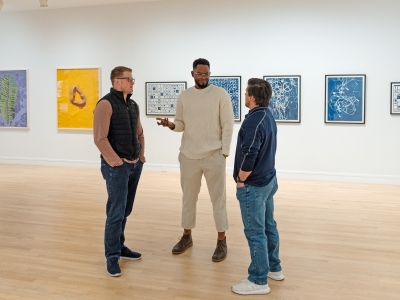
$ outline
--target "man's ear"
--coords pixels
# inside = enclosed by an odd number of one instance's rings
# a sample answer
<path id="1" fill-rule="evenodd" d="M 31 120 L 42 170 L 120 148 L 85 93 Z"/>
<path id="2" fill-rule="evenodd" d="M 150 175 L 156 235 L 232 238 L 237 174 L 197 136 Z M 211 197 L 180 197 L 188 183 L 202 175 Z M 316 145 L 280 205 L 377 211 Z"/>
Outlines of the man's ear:
<path id="1" fill-rule="evenodd" d="M 191 75 L 194 79 L 194 71 L 191 71 Z"/>

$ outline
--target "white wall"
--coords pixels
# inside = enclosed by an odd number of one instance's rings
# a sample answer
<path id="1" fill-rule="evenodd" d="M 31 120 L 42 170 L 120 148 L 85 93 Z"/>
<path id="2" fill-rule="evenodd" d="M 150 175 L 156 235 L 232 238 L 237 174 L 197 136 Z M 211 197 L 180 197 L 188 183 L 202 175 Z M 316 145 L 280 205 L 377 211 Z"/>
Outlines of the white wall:
<path id="1" fill-rule="evenodd" d="M 188 81 L 188 86 L 192 86 L 191 65 L 194 59 L 204 57 L 210 60 L 212 75 L 241 75 L 244 89 L 248 78 L 266 75 L 302 75 L 301 124 L 279 124 L 277 162 L 279 176 L 316 179 L 394 183 L 400 184 L 399 135 L 400 116 L 389 115 L 390 81 L 400 81 L 400 41 L 398 37 L 400 1 L 396 0 L 339 0 L 335 1 L 303 0 L 264 1 L 260 0 L 202 1 L 183 0 L 176 1 L 140 3 L 82 8 L 11 13 L 0 13 L 0 70 L 29 69 L 30 130 L 0 129 L 0 163 L 9 163 L 92 166 L 99 167 L 98 149 L 93 144 L 91 132 L 57 131 L 56 92 L 56 69 L 70 67 L 102 67 L 102 94 L 107 93 L 110 86 L 109 73 L 117 64 L 130 66 L 137 81 L 133 97 L 142 108 L 142 118 L 146 139 L 147 170 L 178 171 L 177 158 L 181 135 L 157 126 L 154 117 L 145 116 L 145 81 Z M 324 94 L 326 74 L 366 74 L 366 125 L 324 124 Z M 232 171 L 236 137 L 240 123 L 236 123 L 227 172 Z M 242 119 L 247 111 L 243 104 Z"/>

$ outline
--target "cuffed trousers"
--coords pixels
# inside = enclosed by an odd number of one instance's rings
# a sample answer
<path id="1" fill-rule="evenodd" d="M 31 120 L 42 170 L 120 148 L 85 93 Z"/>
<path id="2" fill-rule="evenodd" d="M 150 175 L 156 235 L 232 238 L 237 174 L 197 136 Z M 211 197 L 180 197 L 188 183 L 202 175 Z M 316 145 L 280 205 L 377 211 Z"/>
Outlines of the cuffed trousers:
<path id="1" fill-rule="evenodd" d="M 200 191 L 202 175 L 204 174 L 213 208 L 213 214 L 216 228 L 218 232 L 223 232 L 229 229 L 226 207 L 226 159 L 222 154 L 220 149 L 214 152 L 209 156 L 202 159 L 190 159 L 181 153 L 180 152 L 179 157 L 181 176 L 181 185 L 183 193 L 182 218 L 182 227 L 185 229 L 193 229 L 196 225 L 196 210 L 198 195 Z"/>

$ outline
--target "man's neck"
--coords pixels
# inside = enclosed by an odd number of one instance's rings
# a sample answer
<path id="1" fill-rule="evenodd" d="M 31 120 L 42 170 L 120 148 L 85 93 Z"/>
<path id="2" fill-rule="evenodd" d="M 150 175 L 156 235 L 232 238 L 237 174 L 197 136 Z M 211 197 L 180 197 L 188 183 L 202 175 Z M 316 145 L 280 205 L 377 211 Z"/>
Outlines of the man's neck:
<path id="1" fill-rule="evenodd" d="M 206 88 L 210 85 L 208 83 L 207 86 L 203 87 L 199 87 L 198 85 L 195 85 L 195 88 L 199 90 L 201 90 Z"/>
<path id="2" fill-rule="evenodd" d="M 122 92 L 123 91 L 116 89 L 114 86 L 113 88 L 114 90 L 120 92 L 121 92 L 123 93 L 123 97 L 126 103 L 127 99 L 128 94 Z"/>

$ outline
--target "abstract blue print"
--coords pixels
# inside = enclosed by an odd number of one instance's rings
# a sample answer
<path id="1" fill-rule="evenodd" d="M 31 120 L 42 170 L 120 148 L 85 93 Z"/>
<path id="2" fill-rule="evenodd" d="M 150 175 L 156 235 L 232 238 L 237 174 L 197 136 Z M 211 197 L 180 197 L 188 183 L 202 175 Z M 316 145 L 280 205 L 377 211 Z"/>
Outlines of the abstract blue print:
<path id="1" fill-rule="evenodd" d="M 0 127 L 28 128 L 28 119 L 27 86 L 27 70 L 11 70 L 9 71 L 0 71 Z"/>
<path id="2" fill-rule="evenodd" d="M 186 89 L 186 82 L 146 82 L 146 98 L 147 106 L 146 115 L 176 115 L 176 107 L 177 99 L 179 95 L 182 91 Z"/>
<path id="3" fill-rule="evenodd" d="M 234 118 L 235 121 L 241 121 L 241 76 L 211 76 L 208 83 L 224 88 L 228 92 L 231 98 L 233 110 Z"/>
<path id="4" fill-rule="evenodd" d="M 270 101 L 269 108 L 277 122 L 300 122 L 300 80 L 300 76 L 264 76 L 264 79 L 269 82 L 272 88 L 273 93 Z"/>
<path id="5" fill-rule="evenodd" d="M 364 117 L 365 105 L 365 75 L 334 75 L 336 76 L 326 75 L 326 115 L 325 122 L 352 123 L 365 123 Z"/>

